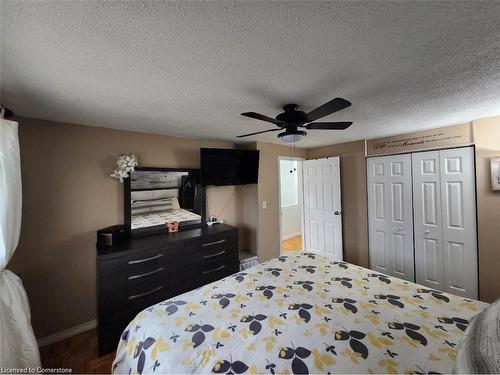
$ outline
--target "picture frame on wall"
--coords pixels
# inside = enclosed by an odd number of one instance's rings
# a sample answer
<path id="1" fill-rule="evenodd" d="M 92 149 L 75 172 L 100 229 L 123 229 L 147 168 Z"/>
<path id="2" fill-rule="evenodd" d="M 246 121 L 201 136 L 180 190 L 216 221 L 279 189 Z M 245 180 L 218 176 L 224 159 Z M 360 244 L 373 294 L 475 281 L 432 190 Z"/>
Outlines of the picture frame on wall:
<path id="1" fill-rule="evenodd" d="M 497 158 L 493 158 L 490 160 L 491 166 L 491 180 L 492 190 L 495 191 L 500 191 L 500 157 L 495 157 Z"/>

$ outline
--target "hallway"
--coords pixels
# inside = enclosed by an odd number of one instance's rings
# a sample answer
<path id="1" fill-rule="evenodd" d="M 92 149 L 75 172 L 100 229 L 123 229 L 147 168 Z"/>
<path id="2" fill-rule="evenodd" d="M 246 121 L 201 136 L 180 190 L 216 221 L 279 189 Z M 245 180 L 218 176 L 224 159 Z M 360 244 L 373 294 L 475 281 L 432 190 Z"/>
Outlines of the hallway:
<path id="1" fill-rule="evenodd" d="M 302 236 L 298 236 L 291 238 L 282 242 L 282 254 L 285 255 L 289 255 L 302 251 Z"/>

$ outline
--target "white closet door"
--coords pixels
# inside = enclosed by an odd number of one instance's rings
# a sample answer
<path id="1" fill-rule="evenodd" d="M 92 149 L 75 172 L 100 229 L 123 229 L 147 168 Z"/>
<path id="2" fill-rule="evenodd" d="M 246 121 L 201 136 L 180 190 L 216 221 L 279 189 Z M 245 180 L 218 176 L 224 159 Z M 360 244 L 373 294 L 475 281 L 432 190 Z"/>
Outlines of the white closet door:
<path id="1" fill-rule="evenodd" d="M 440 155 L 439 151 L 424 152 L 412 154 L 413 176 L 414 220 L 415 254 L 415 260 L 416 282 L 429 287 L 440 290 L 444 290 L 443 259 L 443 243 L 440 172 Z"/>
<path id="2" fill-rule="evenodd" d="M 441 150 L 440 153 L 442 214 L 443 224 L 443 245 L 444 279 L 445 291 L 458 295 L 471 298 L 477 298 L 478 284 L 476 226 L 476 206 L 474 162 L 474 152 L 472 147 Z"/>
<path id="3" fill-rule="evenodd" d="M 410 281 L 414 280 L 413 220 L 412 215 L 412 192 L 411 169 L 411 156 L 407 154 L 372 158 L 368 159 L 368 194 L 369 216 L 369 237 L 370 259 L 372 269 Z"/>
<path id="4" fill-rule="evenodd" d="M 340 177 L 340 161 L 339 157 L 326 158 L 328 159 L 307 160 L 303 162 L 304 207 L 305 245 L 308 252 L 326 253 L 331 255 L 337 260 L 343 260 L 342 243 L 341 202 Z"/>

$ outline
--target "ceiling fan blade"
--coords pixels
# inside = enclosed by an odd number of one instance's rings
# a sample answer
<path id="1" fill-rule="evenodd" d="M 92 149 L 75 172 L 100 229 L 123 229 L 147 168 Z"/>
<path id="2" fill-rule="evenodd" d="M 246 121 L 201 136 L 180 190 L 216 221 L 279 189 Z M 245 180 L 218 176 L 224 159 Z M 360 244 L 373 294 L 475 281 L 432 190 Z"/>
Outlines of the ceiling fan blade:
<path id="1" fill-rule="evenodd" d="M 318 122 L 316 123 L 310 123 L 305 126 L 306 129 L 315 130 L 343 130 L 348 128 L 352 123 L 353 122 Z"/>
<path id="2" fill-rule="evenodd" d="M 314 121 L 318 119 L 333 113 L 341 110 L 350 106 L 351 104 L 350 102 L 342 98 L 335 98 L 327 103 L 313 110 L 306 114 L 308 121 Z"/>
<path id="3" fill-rule="evenodd" d="M 277 129 L 271 129 L 257 132 L 241 135 L 236 137 L 239 138 L 246 137 L 263 133 L 277 131 L 283 130 L 279 128 Z"/>
<path id="4" fill-rule="evenodd" d="M 241 113 L 241 115 L 259 120 L 272 123 L 283 127 L 287 125 L 282 121 L 278 120 L 277 120 L 273 118 L 263 115 L 253 112 L 244 112 L 246 113 Z"/>

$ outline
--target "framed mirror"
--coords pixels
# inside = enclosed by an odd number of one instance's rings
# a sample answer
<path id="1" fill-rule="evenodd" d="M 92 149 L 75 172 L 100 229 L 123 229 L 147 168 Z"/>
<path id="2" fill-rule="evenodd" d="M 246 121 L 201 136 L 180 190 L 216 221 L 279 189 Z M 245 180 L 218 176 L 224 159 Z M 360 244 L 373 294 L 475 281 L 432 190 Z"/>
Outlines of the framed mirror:
<path id="1" fill-rule="evenodd" d="M 200 183 L 200 171 L 196 169 L 152 168 L 136 168 L 124 182 L 124 207 L 125 223 L 130 230 L 132 234 L 137 233 L 155 231 L 167 231 L 166 224 L 175 221 L 179 222 L 179 229 L 190 227 L 198 227 L 205 224 L 205 189 Z"/>

